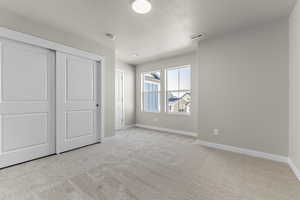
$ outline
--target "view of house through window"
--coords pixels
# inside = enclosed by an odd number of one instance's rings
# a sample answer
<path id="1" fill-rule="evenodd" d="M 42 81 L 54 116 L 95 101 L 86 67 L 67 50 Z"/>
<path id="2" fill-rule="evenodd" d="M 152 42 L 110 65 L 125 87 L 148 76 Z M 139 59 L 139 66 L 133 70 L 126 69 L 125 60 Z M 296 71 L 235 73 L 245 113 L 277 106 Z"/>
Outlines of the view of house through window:
<path id="1" fill-rule="evenodd" d="M 189 66 L 185 66 L 181 67 L 169 68 L 166 70 L 167 96 L 167 112 L 176 113 L 190 113 L 191 105 L 191 67 Z"/>
<path id="2" fill-rule="evenodd" d="M 166 107 L 165 111 L 169 113 L 184 113 L 189 114 L 191 111 L 191 67 L 190 65 L 184 66 L 168 68 L 164 71 L 166 80 L 165 79 L 166 99 L 166 105 L 163 105 Z M 159 71 L 150 72 L 142 73 L 141 77 L 142 79 L 142 111 L 149 112 L 160 112 L 161 84 L 161 72 Z"/>
<path id="3" fill-rule="evenodd" d="M 142 74 L 142 81 L 143 89 L 142 93 L 143 95 L 142 100 L 143 98 L 142 107 L 143 111 L 150 112 L 159 112 L 160 110 L 160 91 L 161 75 L 160 71 L 154 71 L 156 72 L 151 72 Z"/>

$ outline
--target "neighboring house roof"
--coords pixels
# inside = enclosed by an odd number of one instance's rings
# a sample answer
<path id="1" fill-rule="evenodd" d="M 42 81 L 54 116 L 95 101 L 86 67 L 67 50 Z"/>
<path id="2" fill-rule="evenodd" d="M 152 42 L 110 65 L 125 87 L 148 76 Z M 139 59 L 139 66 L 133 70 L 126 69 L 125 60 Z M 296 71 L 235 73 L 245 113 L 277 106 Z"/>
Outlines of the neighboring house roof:
<path id="1" fill-rule="evenodd" d="M 182 99 L 187 96 L 191 96 L 191 94 L 190 93 L 186 93 L 181 97 L 180 98 L 173 96 L 168 98 L 168 101 L 171 102 L 175 102 L 180 100 L 181 99 Z"/>
<path id="2" fill-rule="evenodd" d="M 160 75 L 157 73 L 152 73 L 153 77 L 158 80 L 160 80 Z"/>
<path id="3" fill-rule="evenodd" d="M 179 98 L 175 97 L 171 97 L 167 100 L 170 102 L 175 102 L 179 100 Z"/>
<path id="4" fill-rule="evenodd" d="M 149 74 L 145 74 L 147 78 L 156 80 L 160 80 L 160 74 L 158 73 L 151 73 Z"/>

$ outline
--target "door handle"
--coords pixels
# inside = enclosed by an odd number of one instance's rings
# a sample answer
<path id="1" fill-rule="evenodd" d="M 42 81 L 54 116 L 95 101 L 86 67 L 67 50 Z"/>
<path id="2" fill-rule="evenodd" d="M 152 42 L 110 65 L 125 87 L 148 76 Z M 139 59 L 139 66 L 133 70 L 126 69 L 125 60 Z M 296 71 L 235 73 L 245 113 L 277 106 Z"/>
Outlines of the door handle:
<path id="1" fill-rule="evenodd" d="M 99 104 L 96 104 L 96 107 L 99 107 Z"/>

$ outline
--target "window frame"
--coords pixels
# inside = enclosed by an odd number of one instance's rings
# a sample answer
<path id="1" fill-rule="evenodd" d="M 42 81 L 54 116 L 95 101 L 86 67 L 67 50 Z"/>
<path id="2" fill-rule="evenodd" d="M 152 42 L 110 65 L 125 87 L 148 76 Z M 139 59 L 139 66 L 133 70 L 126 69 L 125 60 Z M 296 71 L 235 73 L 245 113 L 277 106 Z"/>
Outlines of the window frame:
<path id="1" fill-rule="evenodd" d="M 164 71 L 165 77 L 165 92 L 164 107 L 165 113 L 169 114 L 170 115 L 183 115 L 190 116 L 192 113 L 192 76 L 192 65 L 190 64 L 185 64 L 183 65 L 179 65 L 170 67 L 166 67 Z M 185 68 L 189 67 L 191 72 L 190 79 L 190 89 L 188 90 L 187 89 L 183 90 L 168 90 L 168 70 Z M 186 92 L 186 91 L 190 91 L 191 96 L 190 107 L 190 112 L 170 112 L 168 106 L 168 96 L 169 92 L 178 92 L 178 93 L 182 92 Z M 180 76 L 178 76 L 178 85 L 180 89 Z"/>
<path id="2" fill-rule="evenodd" d="M 140 87 L 141 95 L 141 107 L 140 105 L 141 112 L 148 113 L 161 113 L 161 102 L 162 84 L 162 70 L 160 69 L 156 70 L 142 72 L 140 73 L 141 83 L 141 89 Z M 159 88 L 158 92 L 145 92 L 144 89 L 144 76 L 145 74 L 156 73 L 154 72 L 159 72 L 160 74 L 160 80 L 159 84 L 157 82 L 157 85 L 159 85 Z M 158 106 L 158 110 L 156 111 L 151 111 L 145 110 L 144 103 L 144 99 L 145 93 L 157 93 L 159 97 L 158 100 L 159 104 Z"/>

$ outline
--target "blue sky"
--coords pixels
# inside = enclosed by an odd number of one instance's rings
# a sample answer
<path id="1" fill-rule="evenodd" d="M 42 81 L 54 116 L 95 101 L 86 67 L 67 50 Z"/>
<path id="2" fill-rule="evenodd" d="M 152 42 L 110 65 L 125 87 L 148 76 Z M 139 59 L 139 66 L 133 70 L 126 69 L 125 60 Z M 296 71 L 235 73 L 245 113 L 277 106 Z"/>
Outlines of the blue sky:
<path id="1" fill-rule="evenodd" d="M 168 75 L 168 90 L 190 90 L 191 88 L 191 68 L 189 67 L 184 67 L 186 68 L 170 69 L 167 71 Z M 180 82 L 179 84 L 179 80 L 180 78 Z"/>

